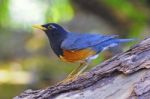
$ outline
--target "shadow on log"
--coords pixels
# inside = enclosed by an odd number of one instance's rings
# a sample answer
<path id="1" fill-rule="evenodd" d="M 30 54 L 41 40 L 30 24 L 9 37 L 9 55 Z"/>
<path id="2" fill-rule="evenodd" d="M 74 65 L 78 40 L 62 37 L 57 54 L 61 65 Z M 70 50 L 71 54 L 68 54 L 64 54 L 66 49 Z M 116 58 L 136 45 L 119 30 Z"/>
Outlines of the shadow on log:
<path id="1" fill-rule="evenodd" d="M 19 96 L 14 97 L 14 99 L 138 99 L 150 99 L 150 72 L 148 68 L 150 67 L 150 38 L 144 40 L 127 51 L 123 53 L 119 54 L 104 62 L 100 64 L 94 68 L 80 76 L 74 81 L 70 82 L 66 84 L 57 84 L 49 87 L 45 89 L 35 90 L 27 90 L 19 95 Z"/>

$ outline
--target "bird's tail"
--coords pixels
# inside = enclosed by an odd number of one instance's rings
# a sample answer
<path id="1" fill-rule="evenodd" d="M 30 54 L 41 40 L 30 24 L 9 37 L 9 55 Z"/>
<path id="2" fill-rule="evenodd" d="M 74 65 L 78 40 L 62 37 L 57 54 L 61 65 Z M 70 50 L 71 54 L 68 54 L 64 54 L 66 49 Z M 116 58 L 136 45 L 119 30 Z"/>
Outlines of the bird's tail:
<path id="1" fill-rule="evenodd" d="M 122 43 L 126 43 L 132 41 L 134 41 L 134 39 L 123 39 L 115 38 L 111 38 L 111 39 L 104 41 L 94 47 L 97 51 L 97 53 L 98 53 L 107 49 L 112 48 L 113 48 L 120 45 Z"/>
<path id="2" fill-rule="evenodd" d="M 124 43 L 134 41 L 136 39 L 117 39 L 117 42 L 120 43 Z"/>

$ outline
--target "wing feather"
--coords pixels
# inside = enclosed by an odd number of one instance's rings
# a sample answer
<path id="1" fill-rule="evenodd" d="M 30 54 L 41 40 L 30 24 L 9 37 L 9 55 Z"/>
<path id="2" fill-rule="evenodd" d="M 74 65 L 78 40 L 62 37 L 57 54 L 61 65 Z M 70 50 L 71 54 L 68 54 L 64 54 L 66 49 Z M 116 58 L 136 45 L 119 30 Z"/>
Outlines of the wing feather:
<path id="1" fill-rule="evenodd" d="M 86 48 L 99 44 L 103 42 L 111 39 L 116 37 L 118 35 L 110 35 L 112 36 L 108 35 L 94 34 L 84 34 L 70 33 L 66 39 L 62 42 L 61 47 L 62 49 L 69 50 L 78 50 Z"/>

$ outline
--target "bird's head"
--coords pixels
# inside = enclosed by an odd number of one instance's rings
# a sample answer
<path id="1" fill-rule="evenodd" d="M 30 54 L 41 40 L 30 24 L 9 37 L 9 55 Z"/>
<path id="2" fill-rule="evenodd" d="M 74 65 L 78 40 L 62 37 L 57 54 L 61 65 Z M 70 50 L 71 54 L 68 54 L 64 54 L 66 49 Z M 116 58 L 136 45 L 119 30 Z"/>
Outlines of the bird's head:
<path id="1" fill-rule="evenodd" d="M 66 32 L 64 28 L 59 25 L 55 23 L 47 23 L 49 24 L 39 25 L 33 25 L 34 28 L 38 28 L 38 29 L 42 30 L 47 33 L 56 32 L 64 32 L 65 31 Z"/>
<path id="2" fill-rule="evenodd" d="M 33 25 L 34 28 L 37 28 L 44 31 L 48 37 L 51 43 L 54 42 L 52 43 L 56 45 L 56 42 L 60 42 L 59 43 L 61 42 L 67 37 L 68 33 L 64 28 L 59 25 L 55 23 L 47 23 L 49 24 L 39 25 Z"/>

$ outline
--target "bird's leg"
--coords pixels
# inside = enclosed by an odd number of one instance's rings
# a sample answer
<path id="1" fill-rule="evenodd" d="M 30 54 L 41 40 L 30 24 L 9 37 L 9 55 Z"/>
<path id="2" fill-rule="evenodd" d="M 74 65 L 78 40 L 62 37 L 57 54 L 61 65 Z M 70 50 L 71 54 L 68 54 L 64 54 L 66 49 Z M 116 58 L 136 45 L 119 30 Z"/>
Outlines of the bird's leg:
<path id="1" fill-rule="evenodd" d="M 80 65 L 76 68 L 68 75 L 66 79 L 71 78 L 79 72 L 80 72 L 82 65 L 83 67 L 85 63 L 80 63 Z"/>
<path id="2" fill-rule="evenodd" d="M 88 64 L 85 62 L 81 63 L 80 64 L 80 65 L 69 74 L 67 78 L 60 82 L 60 83 L 64 83 L 72 81 L 75 79 L 87 68 Z M 82 67 L 84 68 L 81 68 Z"/>
<path id="3" fill-rule="evenodd" d="M 75 76 L 78 76 L 88 67 L 89 63 L 84 63 L 83 69 L 82 67 L 80 70 Z"/>

